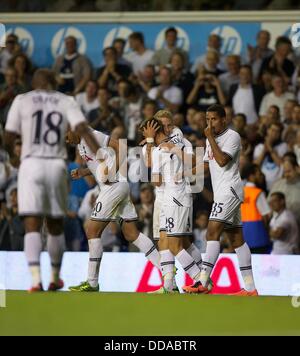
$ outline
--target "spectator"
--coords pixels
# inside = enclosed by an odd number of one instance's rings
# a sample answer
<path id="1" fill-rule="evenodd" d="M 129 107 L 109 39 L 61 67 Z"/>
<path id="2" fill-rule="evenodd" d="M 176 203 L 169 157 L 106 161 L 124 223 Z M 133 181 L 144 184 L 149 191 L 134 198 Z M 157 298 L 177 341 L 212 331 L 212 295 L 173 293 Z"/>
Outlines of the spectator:
<path id="1" fill-rule="evenodd" d="M 142 121 L 142 113 L 143 99 L 140 92 L 137 87 L 130 84 L 128 88 L 128 93 L 127 93 L 125 109 L 124 123 L 127 128 L 128 139 L 131 146 L 135 146 L 136 142 L 137 134 L 139 125 Z"/>
<path id="2" fill-rule="evenodd" d="M 208 213 L 205 211 L 198 211 L 196 215 L 195 226 L 194 233 L 193 231 L 194 238 L 194 242 L 197 247 L 200 251 L 201 253 L 205 253 L 206 251 L 207 242 L 206 240 L 207 230 L 209 218 Z"/>
<path id="3" fill-rule="evenodd" d="M 236 114 L 233 120 L 233 129 L 241 135 L 239 136 L 244 136 L 246 135 L 247 119 L 245 115 L 243 114 Z"/>
<path id="4" fill-rule="evenodd" d="M 142 73 L 141 72 L 138 76 L 134 76 L 131 78 L 131 82 L 135 85 L 139 85 L 145 94 L 149 93 L 149 92 L 153 87 L 157 86 L 155 68 L 153 65 L 147 65 L 144 69 Z"/>
<path id="5" fill-rule="evenodd" d="M 65 39 L 66 54 L 58 57 L 55 62 L 53 68 L 56 74 L 59 85 L 59 91 L 69 94 L 76 95 L 83 91 L 86 85 L 91 78 L 92 74 L 92 70 L 90 61 L 87 57 L 78 53 L 78 45 L 77 40 L 74 36 L 70 36 Z"/>
<path id="6" fill-rule="evenodd" d="M 208 74 L 211 74 L 216 76 L 219 77 L 225 71 L 221 71 L 218 67 L 219 61 L 220 61 L 220 57 L 218 52 L 214 50 L 209 50 L 206 55 L 204 63 L 199 65 L 195 73 L 195 75 L 199 75 L 197 74 L 204 68 Z"/>
<path id="7" fill-rule="evenodd" d="M 284 107 L 284 115 L 283 122 L 286 127 L 293 123 L 293 111 L 294 109 L 298 104 L 297 100 L 292 100 L 290 99 L 286 101 Z"/>
<path id="8" fill-rule="evenodd" d="M 159 77 L 160 85 L 151 89 L 148 94 L 148 97 L 152 100 L 158 101 L 159 108 L 168 110 L 174 113 L 178 111 L 183 103 L 183 94 L 181 89 L 173 85 L 172 82 L 171 70 L 167 67 L 160 68 L 160 73 Z"/>
<path id="9" fill-rule="evenodd" d="M 18 207 L 17 190 L 16 186 L 10 188 L 7 192 L 8 200 L 8 206 L 2 209 L 2 213 L 0 219 L 0 250 L 2 244 L 6 245 L 5 249 L 13 251 L 24 251 L 24 239 L 25 231 L 23 223 L 21 219 L 18 215 Z"/>
<path id="10" fill-rule="evenodd" d="M 260 116 L 264 116 L 271 105 L 276 105 L 279 107 L 281 120 L 283 123 L 284 119 L 284 107 L 287 101 L 290 100 L 294 100 L 295 98 L 294 94 L 287 91 L 285 87 L 286 87 L 285 83 L 283 78 L 279 76 L 274 76 L 273 79 L 272 83 L 273 87 L 273 91 L 272 92 L 265 95 L 262 101 L 259 112 Z"/>
<path id="11" fill-rule="evenodd" d="M 264 94 L 263 88 L 257 85 L 253 84 L 252 75 L 252 70 L 250 66 L 245 65 L 240 68 L 240 83 L 235 85 L 231 86 L 229 94 L 228 104 L 232 106 L 235 114 L 239 113 L 243 113 L 247 118 L 247 124 L 253 124 L 257 123 L 258 119 L 258 114 L 259 110 Z"/>
<path id="12" fill-rule="evenodd" d="M 254 155 L 254 161 L 262 170 L 266 177 L 267 187 L 269 191 L 274 183 L 282 176 L 282 169 L 281 165 L 283 161 L 282 159 L 284 155 L 287 151 L 287 144 L 281 141 L 281 134 L 283 129 L 281 124 L 277 123 L 277 124 L 273 123 L 269 128 L 266 135 L 265 142 L 260 144 L 255 148 Z"/>
<path id="13" fill-rule="evenodd" d="M 296 137 L 296 142 L 294 148 L 294 152 L 297 158 L 297 162 L 300 167 L 300 128 L 297 132 Z"/>
<path id="14" fill-rule="evenodd" d="M 100 87 L 105 87 L 111 92 L 113 96 L 117 94 L 117 82 L 122 79 L 128 79 L 131 73 L 131 70 L 129 66 L 123 64 L 119 64 L 118 61 L 117 50 L 113 47 L 109 47 L 103 50 L 103 54 L 105 62 L 105 66 L 100 68 L 97 73 L 98 82 Z"/>
<path id="15" fill-rule="evenodd" d="M 143 184 L 140 189 L 140 205 L 137 205 L 136 209 L 137 209 L 139 221 L 138 219 L 138 229 L 147 236 L 152 237 L 153 237 L 153 218 L 154 202 L 155 198 L 153 186 L 150 184 Z"/>
<path id="16" fill-rule="evenodd" d="M 146 48 L 145 45 L 144 36 L 142 33 L 138 32 L 133 32 L 129 37 L 129 43 L 130 47 L 132 50 L 132 52 L 126 56 L 125 55 L 125 59 L 129 61 L 131 63 L 133 70 L 134 74 L 138 76 L 141 72 L 142 73 L 146 65 L 150 64 L 154 54 L 155 53 L 151 50 Z"/>
<path id="17" fill-rule="evenodd" d="M 126 45 L 126 40 L 122 38 L 115 38 L 113 42 L 112 47 L 114 47 L 117 52 L 117 63 L 123 65 L 125 65 L 131 68 L 131 63 L 124 58 L 124 53 Z"/>
<path id="18" fill-rule="evenodd" d="M 192 90 L 188 97 L 187 102 L 188 105 L 196 105 L 199 111 L 207 111 L 208 107 L 214 104 L 218 104 L 225 105 L 226 101 L 224 94 L 222 90 L 220 82 L 216 76 L 209 74 L 202 68 L 199 73 Z"/>
<path id="19" fill-rule="evenodd" d="M 222 38 L 219 35 L 215 34 L 211 34 L 208 39 L 207 53 L 209 50 L 216 51 L 219 55 L 219 60 L 218 69 L 222 71 L 226 71 L 226 58 L 221 53 L 222 42 Z M 193 66 L 192 65 L 191 73 L 196 74 L 200 64 L 204 64 L 206 59 L 206 55 L 202 55 L 196 59 Z"/>
<path id="20" fill-rule="evenodd" d="M 273 50 L 269 48 L 270 41 L 271 39 L 271 35 L 269 31 L 265 30 L 262 30 L 258 32 L 256 40 L 256 46 L 254 47 L 248 44 L 247 63 L 248 63 L 252 66 L 253 76 L 255 82 L 257 81 L 261 72 L 261 70 L 262 64 L 264 60 L 270 57 L 274 54 Z"/>
<path id="21" fill-rule="evenodd" d="M 30 91 L 31 87 L 32 73 L 32 66 L 31 62 L 25 54 L 21 53 L 13 57 L 9 62 L 9 66 L 15 69 L 17 73 L 17 81 L 20 86 L 26 91 Z"/>
<path id="22" fill-rule="evenodd" d="M 165 46 L 162 48 L 156 51 L 151 61 L 152 65 L 161 67 L 166 66 L 170 61 L 172 56 L 175 52 L 180 53 L 183 59 L 183 68 L 188 68 L 189 66 L 189 57 L 187 52 L 177 47 L 178 43 L 178 32 L 176 28 L 174 27 L 169 27 L 165 32 Z"/>
<path id="23" fill-rule="evenodd" d="M 295 254 L 299 252 L 299 231 L 297 223 L 295 217 L 291 211 L 286 208 L 285 195 L 279 192 L 274 192 L 271 196 L 271 202 L 270 202 L 273 212 L 273 217 L 270 223 L 270 236 L 274 243 L 272 253 L 274 255 L 286 255 Z"/>
<path id="24" fill-rule="evenodd" d="M 114 110 L 109 103 L 110 102 L 111 94 L 106 88 L 100 88 L 98 91 L 98 99 L 100 106 L 98 109 L 92 110 L 88 116 L 88 120 L 91 127 L 95 129 L 103 132 L 109 134 L 113 128 L 119 125 L 122 125 L 122 122 L 117 111 Z"/>
<path id="25" fill-rule="evenodd" d="M 90 80 L 87 84 L 84 92 L 76 95 L 76 100 L 82 111 L 85 116 L 88 117 L 91 111 L 98 109 L 100 105 L 97 95 L 98 91 L 98 86 L 97 82 Z"/>
<path id="26" fill-rule="evenodd" d="M 194 77 L 189 71 L 185 70 L 184 63 L 184 57 L 182 53 L 180 52 L 175 51 L 172 55 L 170 61 L 171 70 L 172 74 L 172 79 L 173 85 L 174 85 L 182 90 L 184 102 L 186 102 L 186 100 L 193 87 L 193 84 L 195 79 Z"/>
<path id="27" fill-rule="evenodd" d="M 288 57 L 292 50 L 292 46 L 291 41 L 286 37 L 282 36 L 277 39 L 275 47 L 275 51 L 274 55 L 268 58 L 264 59 L 262 65 L 260 74 L 262 74 L 265 69 L 269 69 L 272 73 L 283 77 L 286 84 L 290 83 L 293 75 L 295 71 L 295 66 L 292 61 L 288 59 Z"/>
<path id="28" fill-rule="evenodd" d="M 244 202 L 242 205 L 242 213 L 243 231 L 245 240 L 249 246 L 253 254 L 266 254 L 270 253 L 270 240 L 268 234 L 268 226 L 271 216 L 271 210 L 265 194 L 262 189 L 258 188 L 261 173 L 259 167 L 250 163 L 242 170 L 242 179 L 246 181 L 244 192 Z"/>
<path id="29" fill-rule="evenodd" d="M 300 227 L 300 198 L 299 200 L 300 194 L 300 176 L 298 171 L 299 167 L 296 162 L 294 162 L 291 160 L 286 160 L 283 164 L 283 178 L 276 181 L 273 185 L 271 190 L 270 195 L 275 192 L 280 192 L 284 194 L 287 207 L 290 211 L 292 211 L 296 218 Z"/>
<path id="30" fill-rule="evenodd" d="M 219 78 L 223 92 L 227 98 L 229 95 L 230 87 L 233 85 L 238 85 L 240 81 L 240 75 L 239 77 L 241 62 L 240 56 L 236 55 L 231 55 L 226 57 L 228 71 L 220 75 Z"/>
<path id="31" fill-rule="evenodd" d="M 0 86 L 0 125 L 1 123 L 3 128 L 4 127 L 6 122 L 7 115 L 13 101 L 16 96 L 22 93 L 24 93 L 24 88 L 19 85 L 18 82 L 17 73 L 15 69 L 13 68 L 8 68 L 5 73 L 5 82 L 4 84 Z"/>
<path id="32" fill-rule="evenodd" d="M 0 50 L 0 74 L 5 74 L 6 70 L 7 70 L 9 65 L 8 64 L 11 59 L 16 55 L 21 52 L 21 48 L 18 42 L 19 38 L 15 34 L 11 34 L 7 36 L 6 41 L 6 47 Z"/>
<path id="33" fill-rule="evenodd" d="M 280 110 L 278 106 L 274 105 L 273 105 L 269 107 L 266 115 L 265 116 L 261 116 L 260 119 L 258 127 L 258 133 L 259 133 L 261 137 L 265 137 L 267 133 L 268 128 L 273 124 L 279 124 L 281 120 L 280 119 Z"/>

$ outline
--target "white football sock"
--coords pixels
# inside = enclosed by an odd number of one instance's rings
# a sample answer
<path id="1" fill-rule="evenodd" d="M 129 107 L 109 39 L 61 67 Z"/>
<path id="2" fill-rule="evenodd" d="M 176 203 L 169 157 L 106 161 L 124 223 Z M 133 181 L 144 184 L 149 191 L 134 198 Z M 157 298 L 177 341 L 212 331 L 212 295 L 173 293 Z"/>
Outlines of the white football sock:
<path id="1" fill-rule="evenodd" d="M 250 292 L 254 291 L 256 288 L 253 275 L 251 256 L 251 252 L 246 242 L 243 246 L 235 250 L 237 255 L 242 276 L 244 281 L 245 287 L 246 290 Z"/>
<path id="2" fill-rule="evenodd" d="M 96 239 L 92 239 L 88 240 L 89 248 L 89 255 L 88 276 L 88 281 L 91 286 L 91 287 L 95 288 L 98 286 L 99 282 L 99 278 L 100 266 L 103 254 L 103 248 L 102 244 L 101 239 L 97 238 Z"/>
<path id="3" fill-rule="evenodd" d="M 204 287 L 208 287 L 209 281 L 212 271 L 214 268 L 220 254 L 220 242 L 218 241 L 208 241 L 207 244 L 207 248 L 205 256 L 202 263 L 201 272 L 201 282 Z"/>
<path id="4" fill-rule="evenodd" d="M 200 251 L 196 246 L 194 243 L 187 249 L 187 251 L 192 257 L 195 261 L 198 267 L 201 269 L 202 261 L 202 256 Z"/>
<path id="5" fill-rule="evenodd" d="M 139 236 L 133 243 L 140 251 L 144 253 L 147 259 L 151 261 L 153 265 L 160 269 L 160 255 L 153 242 L 148 237 L 141 233 L 140 234 Z"/>
<path id="6" fill-rule="evenodd" d="M 65 249 L 65 238 L 64 234 L 59 235 L 55 236 L 49 234 L 48 236 L 47 245 L 48 252 L 50 256 L 52 269 L 51 283 L 57 283 L 59 279 L 63 256 Z"/>
<path id="7" fill-rule="evenodd" d="M 174 274 L 175 263 L 175 259 L 174 255 L 169 251 L 171 250 L 165 250 L 160 252 L 160 262 L 164 283 L 164 288 L 169 291 L 172 291 L 176 286 L 176 281 L 174 287 L 175 272 Z"/>
<path id="8" fill-rule="evenodd" d="M 183 249 L 176 257 L 179 262 L 185 271 L 191 278 L 197 282 L 200 280 L 200 272 L 201 272 L 195 261 L 186 250 Z"/>
<path id="9" fill-rule="evenodd" d="M 33 287 L 37 287 L 41 282 L 40 261 L 40 257 L 42 250 L 42 245 L 41 234 L 37 232 L 32 232 L 34 233 L 28 233 L 25 235 L 24 246 L 24 250 L 29 267 L 31 273 L 32 279 L 32 283 Z"/>

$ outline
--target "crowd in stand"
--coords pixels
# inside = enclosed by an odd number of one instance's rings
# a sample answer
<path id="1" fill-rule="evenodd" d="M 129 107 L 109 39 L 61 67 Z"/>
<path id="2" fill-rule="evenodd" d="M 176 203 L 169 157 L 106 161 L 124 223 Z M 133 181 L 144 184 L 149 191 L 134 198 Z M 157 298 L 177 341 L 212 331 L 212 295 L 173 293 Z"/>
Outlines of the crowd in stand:
<path id="1" fill-rule="evenodd" d="M 219 103 L 226 107 L 228 125 L 239 133 L 242 139 L 241 172 L 246 187 L 253 188 L 246 197 L 251 209 L 257 211 L 253 222 L 263 223 L 264 238 L 245 235 L 254 253 L 295 254 L 299 252 L 300 198 L 300 65 L 289 38 L 277 37 L 274 51 L 269 46 L 271 34 L 263 30 L 257 34 L 257 43 L 255 47 L 249 46 L 247 56 L 229 55 L 225 57 L 221 52 L 222 39 L 214 33 L 208 38 L 207 53 L 191 63 L 188 53 L 177 47 L 177 32 L 175 28 L 170 28 L 165 32 L 166 46 L 156 52 L 146 47 L 143 33 L 132 33 L 128 38 L 130 53 L 124 54 L 126 40 L 116 38 L 111 46 L 103 50 L 103 62 L 100 68 L 93 68 L 90 59 L 79 53 L 76 38 L 68 37 L 65 41 L 66 53 L 56 59 L 52 69 L 56 72 L 59 91 L 74 96 L 91 126 L 118 139 L 127 138 L 129 147 L 129 165 L 131 152 L 142 141 L 138 127 L 143 120 L 152 117 L 160 109 L 166 109 L 174 113 L 174 121 L 194 147 L 205 147 L 206 109 L 213 104 Z M 22 250 L 24 228 L 18 215 L 17 194 L 18 161 L 10 160 L 0 141 L 0 250 Z M 10 106 L 16 95 L 29 91 L 34 66 L 22 50 L 15 35 L 8 35 L 5 48 L 0 53 L 0 124 L 3 131 Z M 70 182 L 69 209 L 66 221 L 66 234 L 68 249 L 74 251 L 84 250 L 87 246 L 84 231 L 85 222 L 89 217 L 98 192 L 93 178 Z M 213 199 L 210 176 L 206 174 L 204 189 L 200 194 L 194 195 L 194 236 L 196 244 L 205 252 L 205 234 Z M 135 183 L 131 187 L 132 197 L 137 206 L 140 228 L 147 235 L 151 235 L 153 206 L 155 195 L 152 185 Z M 104 242 L 107 251 L 125 251 L 129 249 L 116 225 L 112 224 L 105 230 Z M 69 171 L 84 164 L 75 148 L 69 148 Z M 232 249 L 224 234 L 223 251 L 232 253 Z M 15 148 L 16 157 L 20 156 L 22 142 L 18 141 Z M 246 211 L 243 220 L 248 222 L 249 217 Z"/>
<path id="2" fill-rule="evenodd" d="M 224 10 L 259 10 L 264 9 L 269 10 L 298 9 L 298 0 L 252 0 L 250 3 L 242 0 L 229 0 L 225 1 L 219 0 L 167 0 L 163 1 L 157 0 L 142 0 L 138 1 L 134 0 L 46 0 L 42 1 L 38 0 L 31 0 L 30 2 L 26 0 L 2 0 L 0 7 L 1 12 L 41 12 L 45 11 L 52 12 L 107 12 L 134 11 L 179 11 Z"/>

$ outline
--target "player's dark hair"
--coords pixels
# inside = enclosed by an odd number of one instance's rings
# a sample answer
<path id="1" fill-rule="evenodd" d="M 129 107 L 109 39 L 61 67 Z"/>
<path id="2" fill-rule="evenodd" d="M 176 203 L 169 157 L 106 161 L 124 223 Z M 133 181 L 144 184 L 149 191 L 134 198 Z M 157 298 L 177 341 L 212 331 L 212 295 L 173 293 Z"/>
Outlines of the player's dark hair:
<path id="1" fill-rule="evenodd" d="M 162 124 L 161 121 L 158 120 L 154 118 L 150 119 L 147 119 L 142 122 L 139 128 L 141 132 L 142 130 L 143 132 L 143 130 L 148 124 L 149 123 L 155 123 L 157 127 L 158 127 L 157 132 L 158 133 L 164 132 L 164 129 Z"/>
<path id="2" fill-rule="evenodd" d="M 37 70 L 36 70 L 33 76 L 32 83 L 32 87 L 35 89 L 48 89 L 50 85 L 52 90 L 55 90 L 57 86 L 56 75 L 55 77 L 55 72 L 47 68 L 41 68 Z"/>
<path id="3" fill-rule="evenodd" d="M 209 112 L 213 112 L 218 114 L 217 115 L 221 118 L 225 118 L 226 117 L 226 113 L 224 108 L 223 106 L 218 104 L 215 104 L 211 106 L 207 109 L 207 113 Z"/>
<path id="4" fill-rule="evenodd" d="M 144 36 L 142 32 L 133 32 L 129 37 L 130 39 L 137 40 L 143 44 L 144 44 L 145 40 L 144 42 Z"/>
<path id="5" fill-rule="evenodd" d="M 283 201 L 287 200 L 286 199 L 285 194 L 281 192 L 275 192 L 271 194 L 271 197 L 275 196 L 279 199 Z"/>

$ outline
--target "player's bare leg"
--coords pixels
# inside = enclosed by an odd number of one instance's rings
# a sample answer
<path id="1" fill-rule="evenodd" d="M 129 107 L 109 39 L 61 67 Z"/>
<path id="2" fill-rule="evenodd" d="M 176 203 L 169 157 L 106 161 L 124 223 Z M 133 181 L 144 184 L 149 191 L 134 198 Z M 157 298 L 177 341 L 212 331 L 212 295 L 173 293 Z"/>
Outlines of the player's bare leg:
<path id="1" fill-rule="evenodd" d="M 88 277 L 86 282 L 84 282 L 78 286 L 68 288 L 72 291 L 79 292 L 99 292 L 99 279 L 100 267 L 103 254 L 103 249 L 101 239 L 102 233 L 109 223 L 109 221 L 103 222 L 105 221 L 89 220 L 86 233 L 88 241 L 89 249 Z"/>
<path id="2" fill-rule="evenodd" d="M 64 225 L 63 227 L 64 222 L 62 218 L 58 219 L 48 218 L 46 220 L 48 232 L 47 245 L 48 252 L 50 256 L 51 262 L 52 272 L 50 284 L 48 290 L 51 291 L 56 291 L 61 289 L 64 287 L 64 283 L 60 278 L 60 273 L 62 264 L 63 256 L 65 250 L 65 246 Z"/>
<path id="3" fill-rule="evenodd" d="M 160 269 L 160 255 L 151 239 L 146 236 L 140 232 L 137 228 L 136 223 L 132 221 L 123 221 L 122 226 L 122 231 L 126 240 L 134 244 L 140 251 L 144 253 L 147 259 L 151 261 L 153 265 Z"/>
<path id="4" fill-rule="evenodd" d="M 241 296 L 256 296 L 258 295 L 255 284 L 254 279 L 253 273 L 252 264 L 251 252 L 247 244 L 244 239 L 243 234 L 242 228 L 235 228 L 227 230 L 226 229 L 226 233 L 231 242 L 232 245 L 236 252 L 238 258 L 240 270 L 245 284 L 245 289 L 234 295 Z"/>
<path id="5" fill-rule="evenodd" d="M 41 278 L 40 257 L 42 250 L 42 246 L 41 231 L 43 220 L 41 217 L 35 216 L 29 216 L 24 218 L 24 222 L 26 234 L 25 235 L 24 250 L 28 264 L 32 279 L 32 287 L 28 292 L 38 292 L 43 291 L 42 283 Z"/>

